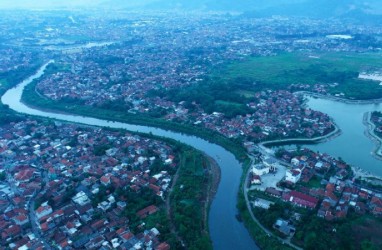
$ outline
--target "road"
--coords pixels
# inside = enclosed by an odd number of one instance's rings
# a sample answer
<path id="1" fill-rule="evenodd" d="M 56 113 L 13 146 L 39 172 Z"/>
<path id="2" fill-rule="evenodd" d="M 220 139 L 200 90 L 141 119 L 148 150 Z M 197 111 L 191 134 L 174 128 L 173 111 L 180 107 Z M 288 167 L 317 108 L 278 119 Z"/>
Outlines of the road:
<path id="1" fill-rule="evenodd" d="M 254 222 L 268 235 L 275 237 L 285 244 L 286 244 L 295 249 L 300 250 L 304 250 L 290 242 L 291 238 L 285 239 L 283 239 L 275 235 L 269 230 L 263 226 L 255 216 L 253 213 L 248 196 L 248 185 L 249 177 L 251 170 L 251 168 L 249 168 L 247 174 L 246 172 L 246 177 L 243 186 L 243 191 L 246 203 L 247 208 Z M 250 156 L 251 160 L 252 160 L 251 164 L 252 166 L 253 161 L 253 157 Z"/>
<path id="2" fill-rule="evenodd" d="M 35 199 L 38 193 L 39 193 L 43 190 L 36 190 L 31 198 L 28 202 L 28 210 L 29 214 L 28 214 L 31 225 L 32 231 L 38 241 L 42 243 L 44 245 L 45 249 L 49 250 L 52 249 L 48 242 L 42 233 L 39 227 L 39 221 L 35 213 Z M 43 181 L 42 185 L 42 189 L 48 179 L 47 176 L 46 171 L 40 169 Z"/>
<path id="3" fill-rule="evenodd" d="M 172 234 L 174 234 L 178 242 L 181 242 L 181 244 L 184 248 L 185 246 L 183 239 L 179 236 L 174 223 L 174 220 L 171 207 L 171 203 L 170 199 L 172 191 L 173 191 L 178 179 L 180 170 L 181 167 L 178 167 L 178 168 L 175 175 L 174 176 L 171 186 L 167 195 L 167 197 L 165 202 L 166 206 L 167 216 L 170 222 L 170 229 Z"/>
<path id="4" fill-rule="evenodd" d="M 368 137 L 376 142 L 376 148 L 374 152 L 374 156 L 378 159 L 381 159 L 382 157 L 382 140 L 379 136 L 375 134 L 375 130 L 376 126 L 375 125 L 371 120 L 371 112 L 369 112 L 365 114 L 364 119 L 364 123 L 366 126 L 366 130 L 365 132 Z"/>

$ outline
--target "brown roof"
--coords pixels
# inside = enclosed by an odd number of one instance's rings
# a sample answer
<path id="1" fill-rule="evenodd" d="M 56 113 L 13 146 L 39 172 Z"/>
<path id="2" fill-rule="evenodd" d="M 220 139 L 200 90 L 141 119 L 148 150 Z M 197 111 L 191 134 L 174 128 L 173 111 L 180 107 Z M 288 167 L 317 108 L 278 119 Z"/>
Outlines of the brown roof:
<path id="1" fill-rule="evenodd" d="M 170 248 L 169 244 L 168 244 L 165 242 L 162 243 L 155 248 L 155 250 L 169 250 Z"/>
<path id="2" fill-rule="evenodd" d="M 147 216 L 152 214 L 158 211 L 159 210 L 156 206 L 152 205 L 150 206 L 149 206 L 137 212 L 137 215 L 142 219 L 146 218 Z"/>

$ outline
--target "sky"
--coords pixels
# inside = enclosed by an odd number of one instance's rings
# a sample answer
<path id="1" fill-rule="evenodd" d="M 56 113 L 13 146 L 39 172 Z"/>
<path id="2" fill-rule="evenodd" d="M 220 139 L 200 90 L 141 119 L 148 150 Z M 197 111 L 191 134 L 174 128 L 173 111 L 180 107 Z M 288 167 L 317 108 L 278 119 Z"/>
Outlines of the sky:
<path id="1" fill-rule="evenodd" d="M 95 6 L 103 1 L 101 0 L 64 0 L 66 1 L 60 0 L 0 0 L 0 8 L 4 9 L 5 7 L 6 9 L 13 8 L 27 8 L 27 9 L 31 8 L 35 9 L 44 8 L 72 8 L 74 7 Z"/>
<path id="2" fill-rule="evenodd" d="M 132 9 L 141 7 L 141 9 L 172 9 L 176 8 L 192 10 L 194 9 L 199 10 L 222 10 L 243 11 L 263 9 L 270 7 L 275 14 L 290 15 L 303 13 L 301 15 L 310 16 L 318 12 L 324 14 L 328 12 L 334 14 L 343 13 L 353 9 L 358 9 L 364 12 L 378 14 L 382 14 L 382 0 L 0 0 L 0 9 L 11 9 L 15 8 L 32 9 L 71 9 L 80 7 L 93 8 L 91 7 L 109 8 L 113 9 L 118 8 Z"/>

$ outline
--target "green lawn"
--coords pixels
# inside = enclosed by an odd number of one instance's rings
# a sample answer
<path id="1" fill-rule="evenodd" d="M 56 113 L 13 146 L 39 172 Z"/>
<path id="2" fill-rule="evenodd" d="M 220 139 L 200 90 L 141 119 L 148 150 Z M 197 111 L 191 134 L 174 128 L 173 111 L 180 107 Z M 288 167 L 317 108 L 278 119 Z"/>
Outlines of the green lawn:
<path id="1" fill-rule="evenodd" d="M 316 178 L 318 177 L 313 177 L 308 183 L 304 183 L 301 185 L 309 188 L 318 188 L 322 187 L 321 183 L 321 179 Z"/>
<path id="2" fill-rule="evenodd" d="M 229 63 L 213 72 L 212 77 L 222 79 L 228 81 L 239 81 L 245 79 L 255 83 L 253 88 L 255 92 L 263 88 L 282 89 L 287 87 L 292 84 L 296 84 L 301 83 L 305 84 L 328 83 L 339 83 L 339 86 L 330 89 L 332 93 L 337 93 L 344 92 L 348 98 L 366 99 L 382 97 L 382 86 L 378 86 L 378 82 L 358 79 L 359 72 L 366 71 L 376 71 L 382 69 L 382 53 L 333 53 L 284 53 L 276 56 L 262 57 L 251 57 L 243 61 Z M 246 96 L 251 94 L 246 88 Z"/>
<path id="3" fill-rule="evenodd" d="M 7 84 L 7 83 L 5 79 L 0 79 L 0 87 L 8 85 Z"/>

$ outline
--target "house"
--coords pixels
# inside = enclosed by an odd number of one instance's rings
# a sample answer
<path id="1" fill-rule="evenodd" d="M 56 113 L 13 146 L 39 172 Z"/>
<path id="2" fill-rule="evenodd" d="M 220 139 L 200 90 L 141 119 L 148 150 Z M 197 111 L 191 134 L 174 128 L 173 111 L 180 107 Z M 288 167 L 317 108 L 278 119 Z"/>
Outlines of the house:
<path id="1" fill-rule="evenodd" d="M 15 173 L 14 179 L 19 182 L 29 182 L 32 177 L 33 177 L 35 170 L 31 168 L 27 168 L 20 171 L 16 174 Z"/>
<path id="2" fill-rule="evenodd" d="M 283 234 L 287 236 L 293 236 L 296 230 L 293 226 L 289 225 L 288 221 L 286 221 L 282 219 L 277 219 L 277 220 L 273 226 L 276 229 Z"/>
<path id="3" fill-rule="evenodd" d="M 81 206 L 83 206 L 89 203 L 90 203 L 90 199 L 88 197 L 85 192 L 81 191 L 78 193 L 73 197 L 72 196 L 72 201 L 77 204 Z"/>
<path id="4" fill-rule="evenodd" d="M 28 223 L 29 223 L 29 219 L 25 214 L 21 214 L 17 216 L 13 218 L 13 219 L 16 224 L 17 225 L 22 226 Z"/>
<path id="5" fill-rule="evenodd" d="M 147 216 L 152 214 L 158 211 L 159 210 L 156 206 L 152 205 L 150 206 L 149 206 L 137 212 L 137 215 L 142 219 L 146 218 Z"/>
<path id="6" fill-rule="evenodd" d="M 300 180 L 302 171 L 299 169 L 293 169 L 291 170 L 287 170 L 286 173 L 285 180 L 295 184 L 296 183 Z"/>
<path id="7" fill-rule="evenodd" d="M 275 203 L 264 199 L 258 198 L 253 202 L 253 204 L 255 207 L 259 207 L 265 209 L 269 209 L 271 205 L 272 205 Z"/>
<path id="8" fill-rule="evenodd" d="M 317 205 L 319 200 L 311 196 L 292 190 L 294 191 L 283 193 L 282 198 L 284 201 L 289 202 L 293 204 L 301 207 L 314 209 Z"/>
<path id="9" fill-rule="evenodd" d="M 168 243 L 164 242 L 160 244 L 154 249 L 157 250 L 169 250 L 170 249 L 170 245 Z"/>
<path id="10" fill-rule="evenodd" d="M 277 167 L 277 161 L 275 159 L 271 158 L 267 158 L 263 160 L 263 163 L 265 166 L 270 168 L 270 171 L 274 171 Z"/>
<path id="11" fill-rule="evenodd" d="M 291 164 L 295 166 L 298 166 L 300 163 L 299 159 L 295 157 L 291 159 Z"/>
<path id="12" fill-rule="evenodd" d="M 250 184 L 253 185 L 261 185 L 261 177 L 257 175 L 252 175 L 251 177 Z"/>
<path id="13" fill-rule="evenodd" d="M 267 187 L 265 191 L 268 194 L 275 197 L 279 197 L 278 198 L 282 196 L 282 191 L 280 191 L 272 187 Z"/>
<path id="14" fill-rule="evenodd" d="M 44 203 L 36 210 L 36 215 L 38 219 L 42 219 L 41 218 L 50 214 L 53 212 L 52 207 L 47 204 L 47 203 L 48 202 Z"/>
<path id="15" fill-rule="evenodd" d="M 111 184 L 111 180 L 110 175 L 105 175 L 101 177 L 100 180 L 101 184 L 105 186 L 107 186 Z"/>
<path id="16" fill-rule="evenodd" d="M 16 225 L 12 225 L 6 229 L 4 229 L 1 233 L 2 240 L 3 239 L 13 238 L 16 237 L 20 235 L 22 231 L 20 226 Z"/>

